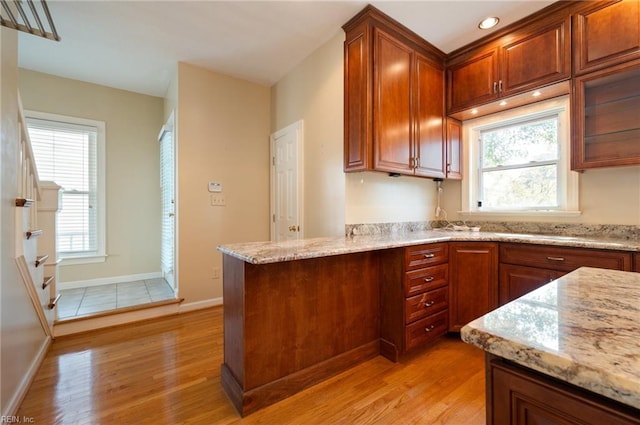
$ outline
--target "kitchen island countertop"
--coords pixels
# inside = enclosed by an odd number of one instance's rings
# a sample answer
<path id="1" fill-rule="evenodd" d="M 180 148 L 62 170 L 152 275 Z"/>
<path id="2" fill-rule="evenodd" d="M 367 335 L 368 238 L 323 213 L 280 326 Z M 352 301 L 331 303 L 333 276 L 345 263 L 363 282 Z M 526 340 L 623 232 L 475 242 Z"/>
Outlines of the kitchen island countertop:
<path id="1" fill-rule="evenodd" d="M 279 242 L 259 242 L 239 243 L 224 245 L 217 247 L 221 252 L 252 264 L 264 264 L 353 253 L 431 243 L 454 241 L 491 241 L 536 244 L 636 252 L 640 252 L 640 241 L 605 238 L 594 238 L 546 235 L 463 231 L 430 230 L 432 231 L 403 232 L 387 234 L 316 238 Z"/>
<path id="2" fill-rule="evenodd" d="M 492 354 L 520 365 L 636 408 L 640 410 L 640 301 L 640 273 L 588 268 L 584 267 L 570 273 L 467 324 L 461 331 L 461 339 Z"/>

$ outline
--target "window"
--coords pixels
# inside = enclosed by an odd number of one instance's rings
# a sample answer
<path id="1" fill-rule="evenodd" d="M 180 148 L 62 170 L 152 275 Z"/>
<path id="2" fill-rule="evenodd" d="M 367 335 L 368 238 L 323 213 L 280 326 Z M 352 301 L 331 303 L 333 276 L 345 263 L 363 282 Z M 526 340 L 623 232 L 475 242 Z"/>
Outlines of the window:
<path id="1" fill-rule="evenodd" d="M 53 181 L 61 186 L 61 204 L 57 219 L 57 248 L 59 256 L 67 263 L 76 263 L 104 261 L 105 253 L 104 220 L 104 142 L 105 124 L 101 122 L 33 112 L 28 112 L 26 121 L 40 179 Z"/>
<path id="2" fill-rule="evenodd" d="M 469 151 L 466 163 L 467 183 L 463 189 L 463 213 L 503 215 L 573 215 L 578 214 L 578 198 L 577 173 L 570 171 L 569 144 L 568 96 L 464 122 L 464 133 Z"/>

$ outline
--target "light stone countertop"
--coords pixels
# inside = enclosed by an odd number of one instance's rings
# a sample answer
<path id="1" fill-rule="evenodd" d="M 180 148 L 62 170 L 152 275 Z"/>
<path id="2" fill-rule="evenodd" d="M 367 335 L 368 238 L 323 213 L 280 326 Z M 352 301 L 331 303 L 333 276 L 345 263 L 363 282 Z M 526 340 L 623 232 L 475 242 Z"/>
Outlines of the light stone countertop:
<path id="1" fill-rule="evenodd" d="M 640 273 L 626 272 L 583 267 L 564 276 L 467 324 L 461 331 L 461 336 L 464 341 L 500 357 L 623 403 L 640 409 Z"/>
<path id="2" fill-rule="evenodd" d="M 640 252 L 640 241 L 605 238 L 593 238 L 528 234 L 461 231 L 432 230 L 428 231 L 404 232 L 386 234 L 321 238 L 306 239 L 294 241 L 276 242 L 260 242 L 240 243 L 218 246 L 219 251 L 252 264 L 263 264 L 329 256 L 409 246 L 421 244 L 454 241 L 487 241 L 525 243 L 612 250 Z"/>

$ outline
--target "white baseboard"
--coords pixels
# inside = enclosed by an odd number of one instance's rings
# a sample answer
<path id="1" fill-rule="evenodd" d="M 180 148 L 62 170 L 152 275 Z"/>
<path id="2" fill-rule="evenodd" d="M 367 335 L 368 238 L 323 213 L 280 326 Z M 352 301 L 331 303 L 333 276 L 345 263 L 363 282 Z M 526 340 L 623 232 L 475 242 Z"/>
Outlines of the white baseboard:
<path id="1" fill-rule="evenodd" d="M 6 407 L 6 411 L 2 412 L 2 417 L 8 417 L 15 416 L 35 376 L 47 353 L 52 340 L 51 337 L 47 336 L 36 355 L 19 385 L 15 393 L 14 393 Z"/>
<path id="2" fill-rule="evenodd" d="M 147 273 L 108 277 L 77 281 L 64 282 L 60 282 L 57 284 L 59 290 L 72 289 L 96 286 L 118 283 L 149 279 L 162 278 L 163 276 L 162 272 L 153 272 Z"/>
<path id="3" fill-rule="evenodd" d="M 220 298 L 216 298 L 188 303 L 183 302 L 180 306 L 180 313 L 184 313 L 197 310 L 208 308 L 216 306 L 223 305 L 223 297 L 218 297 Z"/>

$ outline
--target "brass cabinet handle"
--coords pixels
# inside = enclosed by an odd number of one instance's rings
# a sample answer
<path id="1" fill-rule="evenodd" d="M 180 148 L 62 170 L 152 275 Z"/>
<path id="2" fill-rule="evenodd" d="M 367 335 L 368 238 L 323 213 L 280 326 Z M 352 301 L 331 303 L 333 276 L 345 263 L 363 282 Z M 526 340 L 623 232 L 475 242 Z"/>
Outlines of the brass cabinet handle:
<path id="1" fill-rule="evenodd" d="M 424 254 L 424 258 L 426 259 L 430 259 L 435 257 L 435 254 L 431 253 L 427 254 Z"/>
<path id="2" fill-rule="evenodd" d="M 424 278 L 424 282 L 428 283 L 433 281 L 435 278 L 433 276 L 429 276 L 429 277 Z"/>
<path id="3" fill-rule="evenodd" d="M 497 83 L 495 80 L 493 83 L 493 93 L 496 94 L 497 92 Z"/>
<path id="4" fill-rule="evenodd" d="M 432 331 L 435 327 L 436 326 L 432 324 L 432 325 L 429 326 L 425 328 L 425 332 L 427 332 L 427 333 Z"/>
<path id="5" fill-rule="evenodd" d="M 424 307 L 427 308 L 433 306 L 435 303 L 435 301 L 429 301 L 424 303 Z"/>

